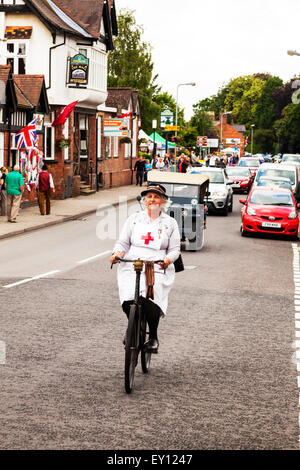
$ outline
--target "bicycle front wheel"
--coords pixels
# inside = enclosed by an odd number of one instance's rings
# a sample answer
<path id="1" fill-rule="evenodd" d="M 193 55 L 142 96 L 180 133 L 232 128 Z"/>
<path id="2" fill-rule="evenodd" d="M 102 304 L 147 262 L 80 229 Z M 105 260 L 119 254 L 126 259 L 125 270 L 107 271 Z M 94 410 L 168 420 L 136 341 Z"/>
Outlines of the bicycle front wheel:
<path id="1" fill-rule="evenodd" d="M 149 367 L 150 367 L 151 357 L 151 352 L 146 351 L 144 347 L 145 342 L 149 339 L 149 335 L 146 330 L 147 328 L 147 323 L 145 317 L 144 317 L 142 321 L 141 330 L 141 363 L 142 369 L 144 373 L 148 373 Z"/>
<path id="2" fill-rule="evenodd" d="M 138 335 L 139 335 L 137 307 L 136 305 L 131 305 L 129 315 L 127 332 L 125 348 L 125 387 L 126 393 L 131 393 L 134 383 L 134 376 L 138 358 Z"/>

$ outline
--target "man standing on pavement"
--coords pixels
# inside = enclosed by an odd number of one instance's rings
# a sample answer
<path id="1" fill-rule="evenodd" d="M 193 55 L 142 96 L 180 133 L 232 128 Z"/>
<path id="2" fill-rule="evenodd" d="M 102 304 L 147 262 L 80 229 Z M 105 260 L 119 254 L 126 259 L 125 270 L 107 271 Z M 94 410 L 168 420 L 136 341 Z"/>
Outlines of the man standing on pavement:
<path id="1" fill-rule="evenodd" d="M 36 187 L 38 191 L 39 205 L 41 215 L 48 215 L 50 214 L 50 200 L 51 190 L 55 192 L 52 175 L 48 172 L 48 168 L 45 163 L 42 167 L 42 171 L 38 174 L 36 182 Z M 46 205 L 46 211 L 45 208 L 45 203 Z"/>
<path id="2" fill-rule="evenodd" d="M 145 161 L 141 155 L 138 160 L 136 162 L 134 168 L 135 171 L 136 169 L 136 185 L 138 185 L 142 186 L 144 178 L 145 166 Z"/>
<path id="3" fill-rule="evenodd" d="M 7 212 L 8 222 L 17 223 L 16 218 L 18 214 L 20 206 L 23 191 L 24 187 L 24 181 L 22 176 L 19 171 L 19 165 L 15 165 L 12 172 L 8 173 L 5 179 L 5 185 L 7 193 Z"/>

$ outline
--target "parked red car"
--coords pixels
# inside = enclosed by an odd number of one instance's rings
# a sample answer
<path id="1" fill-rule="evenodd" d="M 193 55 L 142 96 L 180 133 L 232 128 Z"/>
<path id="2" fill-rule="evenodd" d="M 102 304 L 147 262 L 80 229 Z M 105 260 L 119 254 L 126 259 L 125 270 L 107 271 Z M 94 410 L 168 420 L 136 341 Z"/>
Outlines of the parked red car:
<path id="1" fill-rule="evenodd" d="M 236 192 L 243 191 L 248 193 L 252 186 L 252 185 L 254 178 L 249 168 L 245 168 L 236 166 L 238 167 L 227 167 L 226 170 L 227 176 L 228 174 L 228 179 L 233 182 L 232 187 L 233 191 Z"/>
<path id="2" fill-rule="evenodd" d="M 241 235 L 246 236 L 251 233 L 275 233 L 288 236 L 297 239 L 298 235 L 299 220 L 297 211 L 300 207 L 300 204 L 296 204 L 293 194 L 290 190 L 281 188 L 263 187 L 254 186 L 251 190 L 247 199 L 239 199 L 243 206 L 241 212 Z"/>

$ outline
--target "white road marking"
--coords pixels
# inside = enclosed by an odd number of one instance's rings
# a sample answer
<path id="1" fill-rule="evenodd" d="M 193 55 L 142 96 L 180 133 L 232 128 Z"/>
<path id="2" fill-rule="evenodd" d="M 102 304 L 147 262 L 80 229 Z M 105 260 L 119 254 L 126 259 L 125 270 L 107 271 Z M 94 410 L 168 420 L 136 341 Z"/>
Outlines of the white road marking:
<path id="1" fill-rule="evenodd" d="M 60 270 L 56 270 L 52 271 L 39 275 L 29 278 L 17 282 L 10 284 L 2 286 L 5 288 L 9 288 L 26 283 L 51 275 L 61 272 Z"/>
<path id="2" fill-rule="evenodd" d="M 110 254 L 113 252 L 110 250 L 103 252 L 99 254 L 85 259 L 77 262 L 77 264 L 81 264 L 86 263 L 93 260 L 103 256 L 107 256 L 105 255 Z"/>

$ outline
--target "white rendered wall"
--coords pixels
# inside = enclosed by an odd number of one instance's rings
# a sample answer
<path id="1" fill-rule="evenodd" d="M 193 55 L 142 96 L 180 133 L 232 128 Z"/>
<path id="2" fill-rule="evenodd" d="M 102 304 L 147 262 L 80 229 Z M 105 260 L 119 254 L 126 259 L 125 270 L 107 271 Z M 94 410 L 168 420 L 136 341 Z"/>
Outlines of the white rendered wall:
<path id="1" fill-rule="evenodd" d="M 79 103 L 86 107 L 95 108 L 104 103 L 107 97 L 107 53 L 103 51 L 103 44 L 98 44 L 92 48 L 96 51 L 92 54 L 91 48 L 76 44 L 76 40 L 66 37 L 66 44 L 58 47 L 52 50 L 51 71 L 51 88 L 47 89 L 49 104 L 64 105 L 79 99 Z M 26 69 L 26 74 L 43 74 L 45 77 L 46 88 L 50 87 L 49 72 L 49 60 L 50 48 L 58 45 L 64 43 L 64 35 L 56 35 L 56 42 L 54 45 L 51 33 L 39 19 L 34 14 L 22 14 L 4 13 L 5 17 L 5 24 L 3 24 L 3 17 L 0 13 L 0 63 L 6 63 L 6 42 L 1 41 L 1 31 L 4 36 L 5 26 L 32 26 L 32 35 L 30 40 L 24 40 L 27 46 Z M 102 67 L 98 69 L 98 76 L 101 69 L 101 80 L 93 80 L 93 76 L 90 75 L 89 83 L 86 89 L 67 88 L 66 84 L 67 64 L 67 58 L 73 56 L 79 52 L 79 48 L 88 48 L 88 57 L 91 59 L 102 50 L 102 54 L 101 58 L 103 63 Z M 100 89 L 96 88 L 97 84 Z"/>

